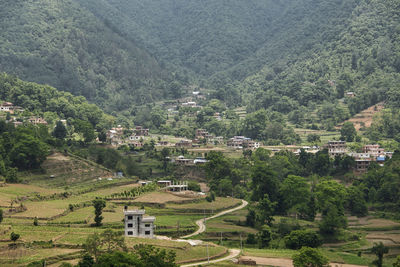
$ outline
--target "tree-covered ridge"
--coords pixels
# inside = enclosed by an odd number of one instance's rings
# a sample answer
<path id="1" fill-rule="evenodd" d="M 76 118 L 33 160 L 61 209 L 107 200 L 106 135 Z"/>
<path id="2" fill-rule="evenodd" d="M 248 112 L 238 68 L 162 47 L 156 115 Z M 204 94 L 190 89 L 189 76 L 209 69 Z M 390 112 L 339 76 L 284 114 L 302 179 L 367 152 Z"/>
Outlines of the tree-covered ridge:
<path id="1" fill-rule="evenodd" d="M 284 9 L 291 4 L 292 0 L 286 2 L 266 0 L 260 1 L 214 1 L 210 0 L 202 1 L 193 0 L 185 1 L 163 0 L 151 0 L 146 2 L 135 0 L 76 0 L 99 17 L 113 26 L 129 38 L 133 38 L 158 59 L 170 66 L 175 64 L 179 69 L 183 68 L 193 74 L 205 77 L 212 75 L 216 72 L 225 70 L 244 60 L 257 51 L 262 44 L 269 39 L 274 20 L 281 18 Z"/>
<path id="2" fill-rule="evenodd" d="M 150 0 L 145 2 L 136 0 L 70 0 L 61 2 L 39 1 L 16 1 L 2 4 L 0 14 L 0 70 L 15 74 L 24 79 L 48 84 L 77 95 L 83 95 L 107 110 L 126 110 L 126 116 L 135 115 L 131 107 L 138 104 L 146 104 L 162 99 L 183 97 L 182 85 L 193 83 L 214 90 L 210 97 L 222 100 L 230 106 L 247 106 L 251 112 L 261 109 L 290 113 L 289 120 L 298 125 L 310 122 L 309 114 L 317 108 L 314 104 L 327 103 L 319 114 L 329 114 L 322 118 L 330 128 L 362 109 L 387 98 L 387 92 L 396 90 L 399 79 L 399 4 L 393 0 L 348 0 L 228 1 L 196 1 Z M 343 103 L 338 101 L 348 91 L 354 91 L 357 96 Z"/>
<path id="3" fill-rule="evenodd" d="M 35 83 L 22 81 L 14 76 L 2 73 L 0 75 L 0 99 L 11 102 L 15 105 L 19 106 L 30 112 L 41 115 L 58 118 L 59 119 L 70 119 L 86 121 L 90 123 L 92 127 L 102 128 L 106 128 L 108 123 L 112 121 L 112 117 L 106 115 L 95 104 L 89 104 L 83 96 L 73 96 L 71 93 L 60 91 L 48 85 L 40 85 Z"/>
<path id="4" fill-rule="evenodd" d="M 166 76 L 155 59 L 142 49 L 138 48 L 133 42 L 124 39 L 89 12 L 74 1 L 6 1 L 1 4 L 0 13 L 0 70 L 16 75 L 22 79 L 51 85 L 61 90 L 68 91 L 76 95 L 81 95 L 109 110 L 122 109 L 136 103 L 144 103 L 165 97 L 166 92 L 162 81 Z"/>
<path id="5" fill-rule="evenodd" d="M 400 53 L 399 38 L 399 4 L 395 1 L 387 0 L 385 1 L 354 1 L 357 5 L 347 11 L 349 17 L 341 23 L 333 26 L 332 29 L 338 29 L 333 35 L 324 37 L 320 43 L 314 43 L 309 49 L 298 55 L 290 55 L 285 64 L 279 68 L 267 65 L 257 74 L 249 78 L 243 83 L 244 91 L 249 92 L 251 108 L 256 109 L 267 107 L 283 112 L 299 109 L 300 106 L 308 106 L 312 103 L 320 103 L 324 101 L 334 102 L 338 99 L 343 97 L 345 92 L 355 92 L 356 97 L 346 100 L 351 115 L 361 110 L 387 98 L 389 90 L 398 90 Z"/>

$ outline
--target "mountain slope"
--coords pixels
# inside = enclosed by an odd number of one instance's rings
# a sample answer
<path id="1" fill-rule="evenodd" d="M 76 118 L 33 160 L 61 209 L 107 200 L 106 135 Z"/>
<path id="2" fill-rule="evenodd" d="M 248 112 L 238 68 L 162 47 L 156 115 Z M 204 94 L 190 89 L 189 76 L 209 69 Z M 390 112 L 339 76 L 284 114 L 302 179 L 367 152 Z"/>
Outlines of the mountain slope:
<path id="1" fill-rule="evenodd" d="M 380 1 L 372 0 L 370 1 L 356 1 L 357 5 L 352 9 L 345 23 L 341 23 L 334 27 L 338 31 L 330 38 L 323 38 L 320 43 L 315 43 L 308 49 L 299 54 L 292 55 L 285 59 L 285 63 L 278 68 L 273 65 L 265 64 L 262 70 L 256 74 L 247 78 L 241 85 L 244 92 L 249 93 L 248 103 L 253 110 L 270 107 L 281 112 L 287 112 L 309 104 L 326 101 L 333 102 L 337 99 L 343 97 L 345 91 L 354 91 L 357 97 L 345 100 L 352 114 L 386 99 L 388 90 L 397 88 L 400 80 L 400 47 L 399 43 L 400 35 L 399 15 L 400 5 L 397 1 L 388 0 Z"/>
<path id="2" fill-rule="evenodd" d="M 157 58 L 167 64 L 182 68 L 191 73 L 203 77 L 208 77 L 216 72 L 225 70 L 244 60 L 257 51 L 262 44 L 267 41 L 272 30 L 274 21 L 282 18 L 283 11 L 294 0 L 282 1 L 265 0 L 259 1 L 238 1 L 222 0 L 218 1 L 208 0 L 189 0 L 185 1 L 167 0 L 149 0 L 144 2 L 139 0 L 76 0 L 86 7 L 100 18 L 119 30 L 124 35 L 133 38 Z"/>
<path id="3" fill-rule="evenodd" d="M 167 76 L 155 59 L 142 49 L 138 48 L 133 42 L 124 39 L 89 12 L 71 0 L 59 1 L 44 0 L 42 1 L 3 1 L 0 5 L 0 71 L 4 71 L 18 76 L 25 80 L 49 84 L 63 90 L 71 92 L 76 95 L 82 95 L 109 110 L 122 109 L 129 107 L 132 103 L 140 104 L 159 99 L 166 96 L 164 81 Z"/>

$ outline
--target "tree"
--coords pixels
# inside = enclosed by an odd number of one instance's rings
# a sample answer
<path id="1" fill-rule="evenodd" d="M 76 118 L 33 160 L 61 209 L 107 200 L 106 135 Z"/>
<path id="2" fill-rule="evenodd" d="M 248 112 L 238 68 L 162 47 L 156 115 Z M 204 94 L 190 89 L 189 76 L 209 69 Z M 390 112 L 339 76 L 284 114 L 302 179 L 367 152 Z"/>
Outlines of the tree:
<path id="1" fill-rule="evenodd" d="M 310 221 L 314 221 L 317 211 L 317 209 L 314 195 L 312 194 L 309 200 L 306 205 L 304 205 L 300 206 L 299 211 L 299 217 L 302 219 Z"/>
<path id="2" fill-rule="evenodd" d="M 270 226 L 272 225 L 272 221 L 274 220 L 273 216 L 275 212 L 275 208 L 277 204 L 277 202 L 271 202 L 268 195 L 266 193 L 263 198 L 259 202 L 256 207 L 256 222 L 260 225 L 266 224 Z"/>
<path id="3" fill-rule="evenodd" d="M 15 243 L 20 237 L 20 235 L 13 232 L 10 234 L 10 241 L 11 239 L 14 243 L 15 245 Z"/>
<path id="4" fill-rule="evenodd" d="M 17 168 L 8 168 L 7 172 L 6 170 L 6 174 L 5 181 L 8 183 L 17 183 L 19 182 Z"/>
<path id="5" fill-rule="evenodd" d="M 188 190 L 199 192 L 201 191 L 200 184 L 195 181 L 189 181 L 188 184 Z"/>
<path id="6" fill-rule="evenodd" d="M 108 253 L 118 249 L 126 250 L 126 246 L 124 242 L 124 238 L 119 232 L 111 230 L 112 229 L 108 229 L 104 231 L 104 232 L 100 234 L 101 242 L 102 246 L 106 247 Z"/>
<path id="7" fill-rule="evenodd" d="M 307 204 L 311 196 L 310 186 L 307 182 L 305 178 L 293 175 L 289 175 L 282 183 L 280 189 L 280 194 L 283 198 L 283 202 L 285 207 L 285 209 L 294 211 L 297 214 L 299 208 L 304 205 Z"/>
<path id="8" fill-rule="evenodd" d="M 349 210 L 350 210 L 351 214 L 359 217 L 363 217 L 367 215 L 368 213 L 368 208 L 365 199 L 364 194 L 359 188 L 354 186 L 347 187 L 346 205 Z"/>
<path id="9" fill-rule="evenodd" d="M 383 263 L 383 256 L 389 252 L 389 248 L 385 246 L 384 246 L 382 242 L 378 242 L 380 243 L 374 243 L 374 245 L 370 251 L 378 257 L 377 259 L 373 261 L 373 264 L 377 266 L 378 267 L 382 267 Z"/>
<path id="10" fill-rule="evenodd" d="M 331 203 L 326 208 L 323 212 L 322 217 L 322 219 L 319 225 L 320 231 L 323 234 L 334 236 L 338 233 L 339 229 L 344 228 L 347 226 L 347 222 L 346 218 L 342 212 L 340 212 L 337 206 Z"/>
<path id="11" fill-rule="evenodd" d="M 98 267 L 119 266 L 143 266 L 141 261 L 140 260 L 137 255 L 133 254 L 131 254 L 119 251 L 111 251 L 109 252 L 101 255 L 96 261 L 96 263 L 92 266 Z M 149 267 L 150 265 L 152 263 L 149 263 Z"/>
<path id="12" fill-rule="evenodd" d="M 175 261 L 176 255 L 174 251 L 167 251 L 163 249 L 156 248 L 151 245 L 139 244 L 134 246 L 134 253 L 139 256 L 140 260 L 141 260 L 142 264 L 145 264 L 145 266 L 154 267 L 178 267 L 176 266 Z"/>
<path id="13" fill-rule="evenodd" d="M 204 165 L 205 173 L 206 171 L 206 176 L 209 181 L 211 190 L 219 192 L 218 191 L 218 186 L 221 180 L 225 178 L 229 179 L 231 176 L 232 169 L 233 167 L 231 161 L 228 159 L 220 152 L 211 151 L 207 156 L 206 159 L 209 161 Z"/>
<path id="14" fill-rule="evenodd" d="M 74 121 L 74 126 L 76 131 L 82 133 L 85 142 L 88 143 L 94 140 L 95 136 L 93 125 L 87 121 L 83 121 L 83 120 L 78 119 Z"/>
<path id="15" fill-rule="evenodd" d="M 0 224 L 3 220 L 3 211 L 4 210 L 0 209 Z"/>
<path id="16" fill-rule="evenodd" d="M 221 196 L 227 196 L 232 195 L 233 186 L 232 185 L 232 181 L 229 179 L 225 178 L 221 180 L 218 186 L 218 195 Z"/>
<path id="17" fill-rule="evenodd" d="M 101 253 L 101 246 L 102 244 L 101 239 L 99 234 L 95 233 L 93 234 L 88 236 L 83 247 L 87 253 L 86 255 L 93 255 L 96 260 L 98 257 Z"/>
<path id="18" fill-rule="evenodd" d="M 297 255 L 296 253 L 292 258 L 294 267 L 328 267 L 329 262 L 327 258 L 323 256 L 321 252 L 317 249 L 308 247 L 302 247 Z"/>
<path id="19" fill-rule="evenodd" d="M 63 122 L 59 121 L 56 124 L 56 126 L 53 131 L 53 136 L 58 139 L 63 139 L 65 138 L 67 134 L 67 130 Z"/>
<path id="20" fill-rule="evenodd" d="M 320 235 L 316 232 L 311 230 L 294 230 L 289 235 L 285 237 L 285 246 L 288 248 L 297 250 L 301 248 L 302 247 L 310 247 L 314 248 L 318 247 L 322 245 L 322 239 Z"/>
<path id="21" fill-rule="evenodd" d="M 277 173 L 273 171 L 270 166 L 262 162 L 255 162 L 255 163 L 251 170 L 252 185 L 253 192 L 252 196 L 252 200 L 258 200 L 263 198 L 266 193 L 271 201 L 277 201 L 279 194 L 279 181 L 277 178 Z"/>
<path id="22" fill-rule="evenodd" d="M 321 142 L 320 137 L 318 134 L 311 134 L 307 135 L 307 141 L 311 143 L 314 143 Z"/>
<path id="23" fill-rule="evenodd" d="M 317 174 L 321 176 L 329 174 L 331 168 L 331 164 L 329 155 L 327 150 L 325 149 L 321 151 L 319 151 L 315 154 L 312 166 L 312 171 Z"/>
<path id="24" fill-rule="evenodd" d="M 100 131 L 98 135 L 99 141 L 100 141 L 104 143 L 107 141 L 107 134 L 103 129 L 101 132 Z"/>
<path id="25" fill-rule="evenodd" d="M 357 134 L 356 130 L 353 124 L 354 123 L 349 122 L 345 122 L 342 127 L 340 131 L 341 133 L 341 140 L 343 140 L 349 142 L 353 142 Z"/>
<path id="26" fill-rule="evenodd" d="M 263 225 L 260 232 L 259 232 L 257 236 L 258 240 L 259 248 L 264 248 L 268 247 L 272 239 L 272 232 L 269 226 L 267 225 Z"/>
<path id="27" fill-rule="evenodd" d="M 45 160 L 48 153 L 48 145 L 46 144 L 38 138 L 34 136 L 34 133 L 29 129 L 17 129 L 15 135 L 15 142 L 9 154 L 10 159 L 15 167 L 24 170 L 39 168 L 41 163 Z"/>
<path id="28" fill-rule="evenodd" d="M 400 267 L 400 255 L 398 256 L 397 256 L 396 260 L 393 264 L 393 267 Z"/>
<path id="29" fill-rule="evenodd" d="M 105 201 L 101 199 L 96 199 L 92 202 L 95 209 L 94 214 L 95 212 L 95 219 L 94 217 L 95 224 L 96 226 L 100 226 L 103 224 L 101 223 L 103 218 L 101 215 L 102 214 L 102 210 L 106 205 Z"/>
<path id="30" fill-rule="evenodd" d="M 94 266 L 94 261 L 93 257 L 88 254 L 85 254 L 82 259 L 82 260 L 79 261 L 77 267 L 90 267 Z"/>

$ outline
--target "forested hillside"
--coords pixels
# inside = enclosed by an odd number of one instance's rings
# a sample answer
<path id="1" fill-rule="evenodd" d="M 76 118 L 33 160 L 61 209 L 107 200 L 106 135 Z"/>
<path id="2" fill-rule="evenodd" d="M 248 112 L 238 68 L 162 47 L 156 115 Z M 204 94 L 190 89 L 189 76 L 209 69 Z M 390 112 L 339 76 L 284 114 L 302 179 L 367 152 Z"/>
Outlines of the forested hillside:
<path id="1" fill-rule="evenodd" d="M 192 0 L 186 1 L 164 0 L 152 0 L 144 2 L 137 0 L 77 0 L 102 19 L 128 37 L 133 38 L 145 47 L 158 58 L 170 66 L 174 65 L 179 68 L 183 68 L 193 74 L 203 77 L 208 77 L 217 72 L 225 70 L 248 58 L 265 42 L 269 39 L 273 28 L 274 21 L 282 18 L 285 9 L 292 4 L 293 0 L 284 2 L 267 0 L 259 1 L 214 1 L 210 0 L 202 1 Z"/>
<path id="2" fill-rule="evenodd" d="M 133 104 L 140 104 L 157 99 L 168 97 L 163 80 L 166 76 L 155 59 L 144 50 L 139 48 L 132 42 L 126 40 L 72 0 L 62 1 L 43 0 L 45 1 L 3 1 L 0 5 L 0 70 L 16 75 L 25 80 L 49 84 L 61 90 L 68 91 L 76 95 L 83 95 L 91 101 L 99 104 L 107 110 L 123 109 Z"/>
<path id="3" fill-rule="evenodd" d="M 354 1 L 355 7 L 349 10 L 343 9 L 349 16 L 339 24 L 333 25 L 331 31 L 318 32 L 315 34 L 323 36 L 320 42 L 315 42 L 306 50 L 299 54 L 291 54 L 282 65 L 267 65 L 255 75 L 247 78 L 243 85 L 244 90 L 251 95 L 247 103 L 252 103 L 252 109 L 256 110 L 262 107 L 271 107 L 275 110 L 287 113 L 292 110 L 300 110 L 299 114 L 307 114 L 302 107 L 314 108 L 313 103 L 329 102 L 334 104 L 337 99 L 343 98 L 345 92 L 352 91 L 357 96 L 347 100 L 350 113 L 354 114 L 367 107 L 386 99 L 388 90 L 398 91 L 400 64 L 400 50 L 399 41 L 400 35 L 399 15 L 400 7 L 398 1 L 384 0 L 386 1 Z M 296 118 L 294 122 L 299 123 L 304 118 Z M 336 104 L 336 109 L 341 107 Z M 335 113 L 334 109 L 331 113 Z"/>
<path id="4" fill-rule="evenodd" d="M 72 0 L 59 2 L 47 1 L 9 1 L 1 5 L 0 69 L 28 80 L 49 84 L 77 95 L 81 95 L 109 110 L 127 110 L 133 105 L 143 104 L 162 99 L 181 97 L 184 93 L 183 86 L 194 84 L 214 90 L 210 97 L 222 100 L 230 106 L 247 106 L 250 112 L 261 109 L 270 109 L 288 114 L 291 121 L 299 126 L 310 121 L 309 114 L 319 108 L 318 114 L 328 114 L 329 127 L 366 107 L 386 99 L 386 92 L 398 85 L 400 68 L 399 23 L 399 2 L 392 0 L 340 0 L 232 1 L 190 0 L 186 1 L 160 0 L 139 1 L 135 0 Z M 354 91 L 357 95 L 340 106 L 337 101 L 348 91 Z"/>
<path id="5" fill-rule="evenodd" d="M 101 19 L 115 28 L 128 38 L 133 38 L 164 64 L 173 69 L 197 78 L 209 87 L 215 89 L 214 97 L 224 100 L 229 105 L 248 105 L 252 111 L 262 108 L 269 108 L 285 113 L 299 110 L 303 114 L 307 114 L 304 109 L 316 109 L 313 104 L 325 102 L 336 105 L 336 100 L 343 97 L 345 91 L 356 91 L 357 97 L 349 102 L 350 113 L 353 114 L 379 101 L 386 99 L 385 91 L 398 81 L 399 48 L 398 44 L 398 3 L 392 0 L 378 1 L 351 0 L 347 1 L 306 0 L 296 1 L 162 1 L 154 0 L 145 2 L 121 0 L 79 1 Z M 342 120 L 347 116 L 333 117 L 332 123 Z M 300 118 L 292 121 L 300 124 L 308 118 Z M 344 113 L 339 110 L 332 113 Z"/>
<path id="6" fill-rule="evenodd" d="M 43 116 L 48 122 L 63 119 L 67 120 L 71 123 L 75 121 L 84 122 L 91 130 L 96 129 L 99 131 L 106 129 L 112 125 L 113 117 L 106 115 L 100 108 L 93 104 L 89 104 L 85 98 L 81 96 L 73 96 L 71 93 L 59 91 L 51 86 L 22 81 L 14 76 L 0 73 L 0 100 L 10 101 L 15 105 L 22 107 L 25 111 L 21 115 L 27 114 L 28 115 L 32 114 Z"/>

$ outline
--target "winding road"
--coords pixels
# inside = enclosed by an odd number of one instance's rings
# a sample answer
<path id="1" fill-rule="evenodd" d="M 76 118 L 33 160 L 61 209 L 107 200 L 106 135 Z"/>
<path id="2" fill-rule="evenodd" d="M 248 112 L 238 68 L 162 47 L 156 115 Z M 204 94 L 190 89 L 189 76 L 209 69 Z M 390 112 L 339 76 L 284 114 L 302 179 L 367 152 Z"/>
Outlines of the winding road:
<path id="1" fill-rule="evenodd" d="M 196 224 L 199 228 L 194 233 L 184 236 L 179 239 L 174 240 L 169 237 L 163 236 L 156 236 L 157 239 L 163 240 L 171 240 L 179 242 L 186 242 L 194 246 L 202 244 L 202 240 L 188 240 L 183 238 L 189 238 L 197 235 L 203 233 L 206 229 L 205 221 L 219 217 L 224 215 L 241 209 L 247 206 L 248 202 L 242 199 L 242 204 L 234 208 L 222 211 L 212 216 L 198 220 L 197 219 Z M 232 259 L 238 257 L 240 253 L 240 249 L 228 249 L 229 255 L 221 258 L 208 261 L 197 262 L 188 264 L 180 265 L 182 267 L 198 266 L 199 265 L 219 262 Z"/>
<path id="2" fill-rule="evenodd" d="M 244 200 L 242 200 L 242 204 L 241 205 L 231 209 L 223 211 L 214 215 L 210 217 L 204 218 L 206 219 L 201 219 L 196 221 L 196 225 L 200 228 L 198 230 L 191 234 L 184 236 L 180 237 L 183 238 L 189 238 L 197 235 L 204 232 L 206 230 L 206 226 L 204 222 L 208 220 L 216 218 L 224 215 L 241 209 L 247 206 L 248 204 L 248 202 Z"/>

